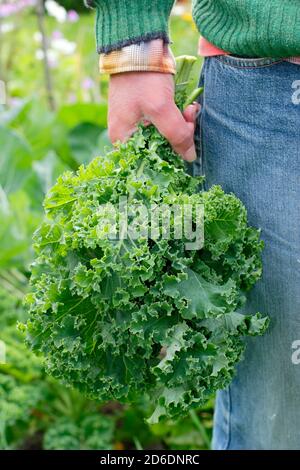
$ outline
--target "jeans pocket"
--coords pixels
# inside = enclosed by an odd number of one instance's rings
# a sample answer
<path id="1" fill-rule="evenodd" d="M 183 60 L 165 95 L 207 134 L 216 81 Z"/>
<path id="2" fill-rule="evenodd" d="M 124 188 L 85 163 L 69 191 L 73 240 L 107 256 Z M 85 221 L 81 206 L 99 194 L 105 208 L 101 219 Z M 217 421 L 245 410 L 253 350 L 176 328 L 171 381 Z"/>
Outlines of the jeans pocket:
<path id="1" fill-rule="evenodd" d="M 231 55 L 220 55 L 214 57 L 223 64 L 238 68 L 258 68 L 269 67 L 280 63 L 285 60 L 282 58 L 273 58 L 269 57 L 253 58 L 242 57 Z"/>

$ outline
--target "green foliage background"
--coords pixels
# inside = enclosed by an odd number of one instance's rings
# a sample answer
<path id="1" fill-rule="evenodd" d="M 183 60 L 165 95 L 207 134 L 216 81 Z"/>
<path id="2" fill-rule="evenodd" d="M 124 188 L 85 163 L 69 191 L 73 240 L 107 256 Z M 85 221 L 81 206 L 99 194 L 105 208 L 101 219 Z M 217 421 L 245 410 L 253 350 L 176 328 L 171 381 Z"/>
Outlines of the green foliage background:
<path id="1" fill-rule="evenodd" d="M 58 3 L 68 10 L 74 10 L 78 12 L 85 12 L 86 10 L 83 0 L 75 0 L 77 1 L 71 0 L 58 0 Z"/>
<path id="2" fill-rule="evenodd" d="M 26 320 L 26 313 L 22 306 L 22 299 L 28 289 L 29 267 L 33 257 L 31 245 L 32 235 L 42 218 L 42 202 L 47 191 L 62 172 L 88 162 L 109 144 L 106 131 L 106 113 L 107 77 L 99 77 L 95 50 L 93 14 L 81 14 L 79 22 L 59 24 L 54 18 L 47 17 L 45 25 L 51 48 L 51 39 L 58 32 L 65 40 L 76 43 L 76 50 L 70 54 L 59 52 L 51 69 L 56 107 L 56 111 L 50 111 L 47 103 L 42 61 L 37 58 L 40 45 L 36 16 L 33 11 L 25 11 L 17 15 L 1 20 L 0 47 L 0 79 L 6 82 L 8 103 L 0 109 L 0 338 L 7 345 L 7 362 L 0 366 L 0 449 L 138 449 L 142 448 L 161 449 L 206 449 L 210 445 L 213 403 L 178 421 L 170 420 L 150 426 L 144 422 L 148 404 L 142 401 L 135 407 L 122 406 L 117 403 L 102 404 L 85 399 L 78 393 L 59 384 L 45 375 L 41 360 L 27 350 L 16 327 L 17 322 Z M 195 54 L 198 37 L 188 12 L 172 18 L 173 50 L 176 55 L 183 53 Z M 82 86 L 89 79 L 89 87 Z M 3 31 L 3 24 L 10 26 Z M 195 81 L 199 70 L 195 70 Z"/>

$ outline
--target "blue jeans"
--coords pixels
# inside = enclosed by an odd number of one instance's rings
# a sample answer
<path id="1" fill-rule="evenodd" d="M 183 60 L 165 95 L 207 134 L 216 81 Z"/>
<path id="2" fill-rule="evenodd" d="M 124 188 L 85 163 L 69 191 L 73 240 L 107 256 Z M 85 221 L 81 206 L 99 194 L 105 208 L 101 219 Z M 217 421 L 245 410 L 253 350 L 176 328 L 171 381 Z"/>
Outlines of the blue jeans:
<path id="1" fill-rule="evenodd" d="M 229 388 L 217 393 L 213 442 L 213 449 L 300 449 L 300 92 L 300 66 L 280 60 L 268 59 L 244 59 L 230 56 L 206 58 L 203 66 L 200 81 L 205 90 L 201 100 L 203 104 L 196 131 L 196 143 L 199 157 L 194 166 L 194 173 L 206 175 L 205 187 L 220 183 L 227 192 L 234 192 L 244 203 L 248 210 L 249 223 L 261 229 L 265 245 L 263 257 L 263 277 L 250 294 L 245 310 L 253 313 L 259 311 L 271 317 L 271 327 L 265 336 L 247 340 L 247 348 L 244 359 L 238 367 L 236 377 Z"/>

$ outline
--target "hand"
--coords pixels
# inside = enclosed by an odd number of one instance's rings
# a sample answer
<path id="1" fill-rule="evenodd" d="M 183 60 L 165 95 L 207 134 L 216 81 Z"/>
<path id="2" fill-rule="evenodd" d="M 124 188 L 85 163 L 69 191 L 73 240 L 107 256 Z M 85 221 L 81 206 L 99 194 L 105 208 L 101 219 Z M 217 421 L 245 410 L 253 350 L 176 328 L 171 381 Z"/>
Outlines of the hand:
<path id="1" fill-rule="evenodd" d="M 149 122 L 155 125 L 158 130 L 170 143 L 173 149 L 187 161 L 192 161 L 196 159 L 196 153 L 194 143 L 194 135 L 196 116 L 200 106 L 196 103 L 187 107 L 183 115 L 174 103 L 174 80 L 172 74 L 167 74 L 155 72 L 126 72 L 112 75 L 110 79 L 109 94 L 108 128 L 109 136 L 112 142 L 119 141 L 126 141 L 136 130 L 138 123 L 143 122 Z"/>

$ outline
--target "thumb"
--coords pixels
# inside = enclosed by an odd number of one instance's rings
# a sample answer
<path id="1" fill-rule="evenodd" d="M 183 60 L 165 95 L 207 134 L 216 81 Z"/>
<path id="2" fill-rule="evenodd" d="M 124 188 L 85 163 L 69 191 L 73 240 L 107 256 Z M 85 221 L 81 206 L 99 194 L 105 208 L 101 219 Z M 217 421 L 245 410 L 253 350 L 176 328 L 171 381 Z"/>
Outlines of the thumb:
<path id="1" fill-rule="evenodd" d="M 201 108 L 201 106 L 200 104 L 195 102 L 196 103 L 194 103 L 190 105 L 184 110 L 183 115 L 187 123 L 188 122 L 193 123 L 195 127 L 197 116 Z"/>
<path id="2" fill-rule="evenodd" d="M 171 101 L 165 105 L 164 109 L 159 109 L 159 112 L 152 112 L 149 118 L 159 131 L 170 143 L 175 152 L 181 155 L 186 161 L 194 161 L 196 158 L 196 153 L 194 143 L 194 122 L 187 122 L 184 117 L 175 104 L 174 101 Z"/>

